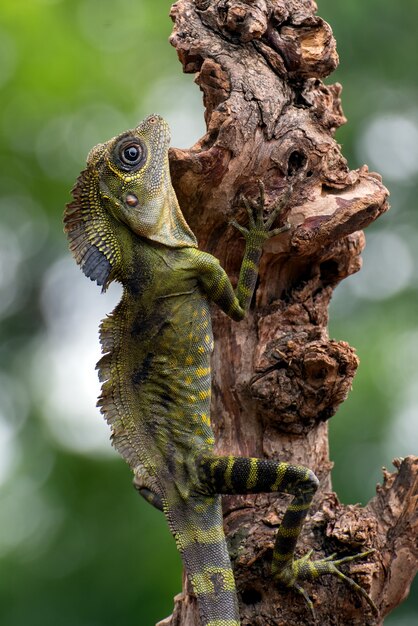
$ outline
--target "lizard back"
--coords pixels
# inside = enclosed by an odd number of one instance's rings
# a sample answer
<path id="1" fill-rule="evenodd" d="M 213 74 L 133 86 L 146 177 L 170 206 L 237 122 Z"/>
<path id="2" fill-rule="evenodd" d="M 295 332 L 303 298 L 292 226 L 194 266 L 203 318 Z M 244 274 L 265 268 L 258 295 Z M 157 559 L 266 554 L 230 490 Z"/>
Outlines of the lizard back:
<path id="1" fill-rule="evenodd" d="M 124 291 L 121 301 L 112 314 L 102 322 L 100 336 L 104 355 L 98 364 L 99 376 L 103 383 L 99 406 L 112 428 L 114 445 L 134 469 L 140 463 L 151 473 L 160 475 L 162 469 L 178 481 L 181 469 L 187 464 L 189 473 L 196 455 L 213 447 L 214 440 L 209 418 L 211 385 L 210 360 L 213 344 L 209 305 L 207 298 L 200 288 L 196 274 L 193 270 L 193 249 L 168 249 L 138 238 L 132 245 L 131 271 L 123 280 Z"/>

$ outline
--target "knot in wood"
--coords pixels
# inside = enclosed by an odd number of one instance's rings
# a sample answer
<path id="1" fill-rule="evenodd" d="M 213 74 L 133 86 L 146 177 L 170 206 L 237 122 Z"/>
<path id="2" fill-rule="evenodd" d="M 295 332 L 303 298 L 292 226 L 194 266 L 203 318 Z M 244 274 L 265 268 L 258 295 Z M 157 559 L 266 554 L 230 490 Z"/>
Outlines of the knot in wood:
<path id="1" fill-rule="evenodd" d="M 315 425 L 332 417 L 340 404 L 347 396 L 358 365 L 358 360 L 353 349 L 345 342 L 315 340 L 304 344 L 299 336 L 295 341 L 288 342 L 287 349 L 280 351 L 281 359 L 266 369 L 264 374 L 259 373 L 250 386 L 252 396 L 260 403 L 263 419 L 274 423 L 275 427 L 286 432 L 298 433 L 310 431 Z"/>
<path id="2" fill-rule="evenodd" d="M 252 40 L 261 38 L 267 28 L 267 8 L 264 0 L 259 0 L 258 2 L 250 3 L 239 2 L 229 10 L 227 25 L 229 29 L 238 33 L 242 42 L 248 42 Z"/>
<path id="3" fill-rule="evenodd" d="M 223 37 L 234 41 L 238 40 L 245 43 L 263 36 L 267 29 L 269 14 L 272 10 L 267 8 L 267 0 L 193 0 L 194 5 L 202 23 L 210 27 L 213 32 L 221 33 Z"/>
<path id="4" fill-rule="evenodd" d="M 195 4 L 197 9 L 200 10 L 206 10 L 209 6 L 211 4 L 211 0 L 195 0 Z"/>
<path id="5" fill-rule="evenodd" d="M 326 352 L 322 347 L 311 351 L 304 355 L 302 365 L 305 382 L 313 388 L 319 389 L 324 385 L 332 385 L 335 381 L 338 373 L 339 365 L 336 359 L 328 354 Z"/>
<path id="6" fill-rule="evenodd" d="M 378 532 L 376 517 L 358 505 L 347 505 L 335 519 L 329 521 L 326 531 L 326 536 L 340 544 L 344 544 L 352 550 L 367 548 L 367 543 L 372 543 Z"/>

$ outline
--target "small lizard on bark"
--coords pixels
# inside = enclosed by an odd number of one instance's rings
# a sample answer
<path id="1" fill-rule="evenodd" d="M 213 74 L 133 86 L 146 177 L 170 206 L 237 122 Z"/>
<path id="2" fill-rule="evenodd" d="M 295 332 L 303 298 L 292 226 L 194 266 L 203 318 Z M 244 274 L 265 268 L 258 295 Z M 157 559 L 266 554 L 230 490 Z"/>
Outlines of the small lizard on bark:
<path id="1" fill-rule="evenodd" d="M 267 218 L 263 217 L 264 197 L 262 184 L 259 203 L 244 201 L 249 217 L 248 228 L 232 222 L 244 237 L 246 246 L 236 291 L 216 258 L 198 249 L 196 238 L 183 217 L 170 179 L 168 153 L 170 134 L 166 121 L 154 114 L 134 129 L 95 147 L 88 156 L 86 169 L 81 173 L 73 190 L 73 201 L 65 208 L 64 221 L 72 253 L 85 274 L 105 290 L 112 280 L 123 284 L 123 296 L 113 313 L 102 322 L 100 334 L 103 356 L 97 366 L 103 386 L 98 404 L 111 427 L 113 444 L 133 469 L 135 487 L 145 499 L 164 513 L 182 556 L 187 574 L 196 596 L 203 626 L 240 626 L 237 595 L 222 524 L 221 494 L 284 492 L 294 496 L 278 529 L 273 552 L 272 573 L 274 580 L 301 593 L 313 613 L 313 604 L 300 582 L 329 574 L 339 577 L 359 592 L 374 610 L 374 604 L 367 592 L 339 570 L 340 564 L 367 556 L 371 551 L 340 559 L 328 558 L 312 561 L 309 553 L 300 559 L 294 559 L 295 547 L 318 484 L 315 474 L 308 468 L 274 460 L 215 455 L 210 418 L 211 389 L 210 358 L 213 345 L 209 302 L 214 302 L 235 321 L 243 319 L 253 298 L 263 244 L 268 238 L 277 235 L 288 227 L 271 228 L 283 205 L 283 201 L 276 204 Z"/>

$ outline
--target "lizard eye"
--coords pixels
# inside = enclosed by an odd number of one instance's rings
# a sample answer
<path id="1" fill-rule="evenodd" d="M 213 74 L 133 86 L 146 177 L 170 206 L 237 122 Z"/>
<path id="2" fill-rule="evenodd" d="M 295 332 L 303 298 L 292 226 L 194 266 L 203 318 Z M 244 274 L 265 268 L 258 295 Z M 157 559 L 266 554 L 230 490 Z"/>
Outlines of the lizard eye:
<path id="1" fill-rule="evenodd" d="M 126 165 L 131 166 L 135 166 L 141 161 L 142 157 L 142 149 L 138 144 L 134 143 L 129 144 L 121 147 L 119 154 L 121 161 Z"/>
<path id="2" fill-rule="evenodd" d="M 133 172 L 137 171 L 144 166 L 147 158 L 147 149 L 142 140 L 134 135 L 123 134 L 116 143 L 113 148 L 110 157 L 118 168 L 126 172 Z"/>

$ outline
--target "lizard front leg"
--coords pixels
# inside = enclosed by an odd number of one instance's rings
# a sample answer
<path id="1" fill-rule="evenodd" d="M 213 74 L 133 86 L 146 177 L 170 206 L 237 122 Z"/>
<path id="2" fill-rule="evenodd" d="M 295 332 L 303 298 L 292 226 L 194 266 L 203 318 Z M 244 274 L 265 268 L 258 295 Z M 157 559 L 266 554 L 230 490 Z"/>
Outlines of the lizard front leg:
<path id="1" fill-rule="evenodd" d="M 236 321 L 243 320 L 250 306 L 254 293 L 257 281 L 259 264 L 264 244 L 266 240 L 283 232 L 290 228 L 289 223 L 277 228 L 271 228 L 274 222 L 281 212 L 288 201 L 292 191 L 292 186 L 280 197 L 271 210 L 266 220 L 263 215 L 265 200 L 263 183 L 259 180 L 260 196 L 259 201 L 251 201 L 244 197 L 240 198 L 247 209 L 249 222 L 247 227 L 242 226 L 235 219 L 230 222 L 243 236 L 245 240 L 245 250 L 237 286 L 234 290 L 226 273 L 220 265 L 218 259 L 207 253 L 198 251 L 192 251 L 195 256 L 199 279 L 209 299 L 216 303 L 227 315 Z"/>
<path id="2" fill-rule="evenodd" d="M 335 554 L 316 561 L 310 559 L 312 551 L 299 559 L 294 558 L 295 548 L 302 529 L 303 523 L 309 510 L 319 483 L 314 473 L 306 467 L 264 459 L 237 457 L 218 457 L 214 456 L 202 459 L 199 466 L 201 480 L 210 492 L 225 494 L 237 494 L 279 492 L 291 494 L 295 497 L 287 509 L 277 532 L 273 551 L 272 574 L 276 581 L 296 591 L 303 596 L 314 616 L 314 608 L 312 602 L 304 588 L 299 584 L 303 580 L 312 580 L 326 574 L 332 575 L 347 583 L 350 587 L 362 595 L 372 609 L 376 612 L 376 606 L 366 591 L 340 570 L 342 564 L 365 557 L 370 554 L 372 550 L 335 560 Z"/>
<path id="3" fill-rule="evenodd" d="M 258 269 L 263 247 L 266 240 L 288 230 L 290 226 L 287 222 L 280 227 L 272 228 L 274 222 L 288 202 L 293 189 L 292 184 L 273 206 L 268 217 L 264 220 L 265 196 L 265 190 L 263 182 L 259 181 L 260 198 L 256 201 L 250 200 L 244 196 L 240 198 L 247 211 L 249 223 L 247 227 L 242 226 L 234 219 L 229 222 L 244 236 L 246 245 L 238 282 L 236 290 L 236 295 L 241 307 L 245 313 L 249 309 L 254 292 L 258 275 Z"/>

